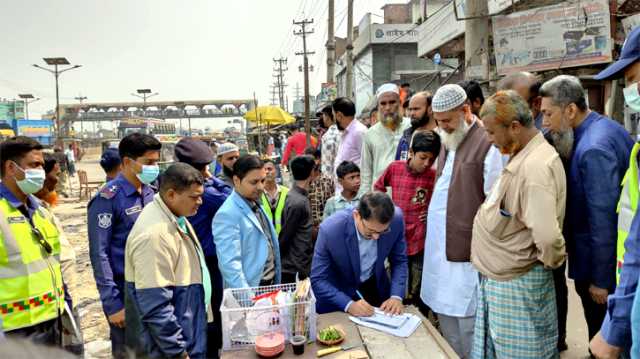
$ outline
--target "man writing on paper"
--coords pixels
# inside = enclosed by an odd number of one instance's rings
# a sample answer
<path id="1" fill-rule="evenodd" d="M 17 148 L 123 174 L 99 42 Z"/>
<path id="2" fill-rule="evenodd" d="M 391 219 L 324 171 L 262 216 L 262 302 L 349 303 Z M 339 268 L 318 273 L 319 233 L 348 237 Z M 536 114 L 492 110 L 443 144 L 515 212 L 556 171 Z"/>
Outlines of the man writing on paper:
<path id="1" fill-rule="evenodd" d="M 379 307 L 384 311 L 391 314 L 401 314 L 403 310 L 402 299 L 405 294 L 408 272 L 403 219 L 400 209 L 395 208 L 388 195 L 378 192 L 364 194 L 357 209 L 346 209 L 336 213 L 321 224 L 312 262 L 311 277 L 312 286 L 317 299 L 316 310 L 320 313 L 343 311 L 355 316 L 371 316 L 374 312 L 373 307 Z M 384 264 L 389 259 L 391 278 L 389 278 Z"/>

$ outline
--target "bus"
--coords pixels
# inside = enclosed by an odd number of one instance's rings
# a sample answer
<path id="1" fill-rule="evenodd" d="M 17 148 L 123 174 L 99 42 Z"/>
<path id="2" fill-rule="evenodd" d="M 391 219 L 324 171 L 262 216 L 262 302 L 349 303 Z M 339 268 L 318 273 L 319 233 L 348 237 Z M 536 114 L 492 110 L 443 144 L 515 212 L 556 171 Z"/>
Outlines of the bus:
<path id="1" fill-rule="evenodd" d="M 176 129 L 175 124 L 167 122 L 163 120 L 153 119 L 129 118 L 121 120 L 118 126 L 118 138 L 122 138 L 130 134 L 136 132 L 153 135 L 169 135 L 174 136 L 176 133 Z"/>

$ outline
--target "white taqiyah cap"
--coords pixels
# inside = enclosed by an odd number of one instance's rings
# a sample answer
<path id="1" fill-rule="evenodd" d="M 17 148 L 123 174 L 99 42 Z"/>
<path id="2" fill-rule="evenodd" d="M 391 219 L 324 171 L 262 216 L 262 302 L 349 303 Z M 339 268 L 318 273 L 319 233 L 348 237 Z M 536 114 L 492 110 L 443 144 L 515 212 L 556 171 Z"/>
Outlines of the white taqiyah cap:
<path id="1" fill-rule="evenodd" d="M 465 103 L 467 97 L 466 93 L 462 87 L 456 84 L 448 84 L 439 88 L 434 95 L 432 101 L 432 112 L 446 112 L 454 109 L 460 106 Z"/>
<path id="2" fill-rule="evenodd" d="M 219 145 L 217 153 L 218 156 L 224 155 L 224 154 L 236 151 L 240 151 L 239 150 L 238 146 L 232 143 L 227 142 L 220 145 Z"/>
<path id="3" fill-rule="evenodd" d="M 389 92 L 399 95 L 399 89 L 397 85 L 392 83 L 388 83 L 381 85 L 378 89 L 376 93 L 376 98 L 379 99 L 382 94 Z"/>

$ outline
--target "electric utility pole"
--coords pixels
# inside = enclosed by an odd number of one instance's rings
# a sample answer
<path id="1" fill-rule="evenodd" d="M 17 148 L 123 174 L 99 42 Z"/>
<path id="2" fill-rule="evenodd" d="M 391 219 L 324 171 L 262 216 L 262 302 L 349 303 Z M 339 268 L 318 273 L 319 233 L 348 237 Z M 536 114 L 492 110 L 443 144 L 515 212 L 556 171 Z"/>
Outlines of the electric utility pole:
<path id="1" fill-rule="evenodd" d="M 346 62 L 346 79 L 345 94 L 347 98 L 352 98 L 353 94 L 353 0 L 348 0 L 347 29 Z"/>
<path id="2" fill-rule="evenodd" d="M 278 88 L 278 94 L 279 104 L 281 108 L 285 109 L 285 97 L 284 88 L 288 85 L 284 83 L 284 73 L 289 69 L 286 67 L 287 63 L 287 59 L 282 57 L 278 59 L 273 59 L 275 67 L 274 69 L 276 81 Z"/>
<path id="3" fill-rule="evenodd" d="M 307 51 L 307 46 L 306 39 L 308 35 L 314 33 L 313 29 L 309 30 L 308 31 L 307 26 L 313 23 L 313 19 L 309 20 L 305 19 L 301 21 L 293 21 L 293 24 L 301 27 L 300 31 L 294 31 L 294 35 L 302 36 L 303 42 L 303 52 L 296 52 L 296 55 L 303 56 L 304 76 L 304 112 L 306 139 L 306 145 L 310 147 L 311 143 L 310 114 L 309 87 L 309 74 L 308 55 L 312 55 L 316 53 L 312 51 Z"/>
<path id="4" fill-rule="evenodd" d="M 465 79 L 488 80 L 490 77 L 489 69 L 490 69 L 488 50 L 489 28 L 488 5 L 487 0 L 466 1 L 467 7 L 465 13 L 470 18 L 465 20 Z"/>
<path id="5" fill-rule="evenodd" d="M 335 47 L 334 24 L 334 0 L 329 0 L 328 11 L 328 34 L 326 46 L 327 52 L 327 68 L 326 83 L 334 83 L 335 61 Z"/>
<path id="6" fill-rule="evenodd" d="M 279 86 L 275 83 L 271 85 L 271 92 L 270 90 L 271 97 L 271 104 L 272 106 L 276 106 L 277 105 L 277 101 L 276 96 L 277 93 L 276 88 Z"/>

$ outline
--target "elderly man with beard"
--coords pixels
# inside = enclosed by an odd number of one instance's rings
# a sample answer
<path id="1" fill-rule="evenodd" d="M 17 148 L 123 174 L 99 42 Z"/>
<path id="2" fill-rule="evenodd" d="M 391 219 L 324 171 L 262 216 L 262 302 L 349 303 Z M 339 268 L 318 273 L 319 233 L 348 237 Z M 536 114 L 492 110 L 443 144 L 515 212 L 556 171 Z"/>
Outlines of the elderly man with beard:
<path id="1" fill-rule="evenodd" d="M 586 102 L 584 89 L 576 76 L 560 75 L 544 83 L 540 89 L 543 126 L 549 130 L 554 146 L 562 158 L 568 163 L 567 178 L 567 211 L 564 230 L 569 260 L 569 277 L 574 279 L 576 291 L 581 298 L 588 327 L 589 339 L 593 338 L 600 328 L 607 310 L 607 296 L 614 291 L 616 284 L 615 280 L 617 221 L 616 209 L 621 190 L 620 184 L 628 166 L 633 140 L 621 125 L 589 109 Z"/>
<path id="2" fill-rule="evenodd" d="M 481 206 L 474 220 L 471 259 L 474 266 L 482 275 L 479 291 L 479 300 L 474 337 L 473 358 L 558 358 L 556 343 L 558 332 L 556 314 L 553 268 L 558 268 L 566 258 L 565 244 L 562 232 L 563 219 L 565 214 L 566 178 L 562 163 L 557 153 L 534 126 L 532 115 L 525 100 L 514 91 L 500 91 L 487 100 L 480 112 L 489 140 L 504 154 L 510 155 L 510 159 L 488 198 Z"/>
<path id="3" fill-rule="evenodd" d="M 410 119 L 411 127 L 405 130 L 396 150 L 395 160 L 400 160 L 407 161 L 413 134 L 417 131 L 428 131 L 436 129 L 436 123 L 432 119 L 432 111 L 431 107 L 432 95 L 428 92 L 419 92 L 412 96 L 409 101 L 409 105 L 406 112 Z"/>
<path id="4" fill-rule="evenodd" d="M 379 121 L 365 132 L 362 148 L 361 162 L 360 166 L 361 170 L 361 182 L 360 193 L 365 193 L 371 191 L 375 182 L 394 159 L 397 147 L 404 132 L 410 125 L 409 120 L 403 118 L 400 113 L 400 98 L 398 86 L 394 84 L 388 83 L 379 87 L 376 95 L 379 114 Z"/>
<path id="5" fill-rule="evenodd" d="M 478 274 L 470 262 L 471 236 L 474 216 L 502 170 L 502 160 L 500 152 L 492 146 L 483 127 L 479 125 L 477 120 L 469 124 L 464 120 L 469 110 L 464 89 L 455 83 L 440 87 L 432 99 L 433 116 L 439 127 L 436 131 L 441 137 L 442 147 L 437 161 L 436 182 L 427 213 L 427 230 L 422 280 L 421 299 L 437 314 L 443 335 L 461 358 L 469 358 L 471 347 L 476 309 Z"/>

